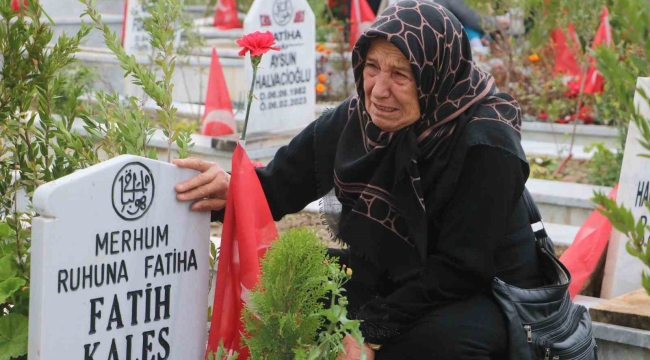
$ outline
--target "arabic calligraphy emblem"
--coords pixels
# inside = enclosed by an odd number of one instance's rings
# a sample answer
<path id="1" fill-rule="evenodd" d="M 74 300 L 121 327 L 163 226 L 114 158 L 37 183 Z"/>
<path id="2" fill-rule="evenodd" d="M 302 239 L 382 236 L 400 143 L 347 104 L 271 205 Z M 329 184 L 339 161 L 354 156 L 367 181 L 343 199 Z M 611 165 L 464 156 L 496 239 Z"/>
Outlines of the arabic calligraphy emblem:
<path id="1" fill-rule="evenodd" d="M 293 6 L 291 0 L 275 0 L 273 7 L 273 18 L 276 24 L 283 26 L 287 24 L 292 20 L 293 10 Z"/>
<path id="2" fill-rule="evenodd" d="M 154 192 L 154 180 L 150 170 L 143 164 L 139 162 L 131 162 L 122 167 L 118 172 L 114 180 L 112 190 L 112 199 L 113 207 L 119 217 L 125 220 L 130 221 L 137 220 L 145 214 L 153 202 Z"/>

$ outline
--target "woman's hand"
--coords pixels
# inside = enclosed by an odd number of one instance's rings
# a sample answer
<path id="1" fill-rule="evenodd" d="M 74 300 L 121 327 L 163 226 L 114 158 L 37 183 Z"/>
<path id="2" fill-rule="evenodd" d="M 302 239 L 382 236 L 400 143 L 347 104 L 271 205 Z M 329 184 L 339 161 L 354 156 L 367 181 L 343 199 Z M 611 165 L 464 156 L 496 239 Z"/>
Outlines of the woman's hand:
<path id="1" fill-rule="evenodd" d="M 185 159 L 177 159 L 172 162 L 182 168 L 194 169 L 202 173 L 175 186 L 177 193 L 176 200 L 183 201 L 195 201 L 191 206 L 191 210 L 200 211 L 205 211 L 220 210 L 225 206 L 227 197 L 230 179 L 230 175 L 223 170 L 217 163 L 211 162 L 196 158 L 189 158 Z"/>
<path id="2" fill-rule="evenodd" d="M 366 360 L 374 360 L 375 355 L 373 350 L 371 349 L 365 344 L 361 347 L 357 341 L 348 335 L 347 334 L 343 340 L 344 350 L 345 348 L 345 354 L 339 355 L 337 360 L 357 360 L 361 359 L 362 352 L 365 352 L 366 356 Z"/>

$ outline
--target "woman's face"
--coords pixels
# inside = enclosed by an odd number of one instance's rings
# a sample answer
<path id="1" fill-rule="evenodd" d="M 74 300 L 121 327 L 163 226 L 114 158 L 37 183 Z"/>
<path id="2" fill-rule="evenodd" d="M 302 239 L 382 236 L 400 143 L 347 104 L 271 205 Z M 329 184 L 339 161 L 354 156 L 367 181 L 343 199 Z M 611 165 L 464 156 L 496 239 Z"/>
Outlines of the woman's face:
<path id="1" fill-rule="evenodd" d="M 374 39 L 371 44 L 367 54 L 363 72 L 363 78 L 365 97 L 365 105 L 373 123 L 385 132 L 393 132 L 412 124 L 420 118 L 420 112 L 416 84 L 409 62 L 399 49 L 385 39 Z"/>

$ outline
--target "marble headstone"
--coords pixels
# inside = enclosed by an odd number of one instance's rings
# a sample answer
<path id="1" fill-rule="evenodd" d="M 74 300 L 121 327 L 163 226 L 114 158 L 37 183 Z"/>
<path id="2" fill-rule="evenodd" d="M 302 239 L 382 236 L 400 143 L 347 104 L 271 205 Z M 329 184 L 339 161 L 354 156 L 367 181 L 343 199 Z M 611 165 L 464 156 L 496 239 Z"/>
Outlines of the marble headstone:
<path id="1" fill-rule="evenodd" d="M 255 92 L 256 98 L 252 105 L 247 133 L 290 130 L 302 128 L 314 120 L 315 104 L 315 45 L 315 16 L 306 0 L 256 0 L 251 7 L 244 22 L 244 34 L 269 31 L 274 34 L 276 46 L 280 47 L 281 51 L 271 51 L 264 55 L 260 64 L 256 79 Z M 253 71 L 248 54 L 245 63 L 246 85 L 253 81 Z"/>
<path id="2" fill-rule="evenodd" d="M 146 1 L 142 0 L 126 0 L 126 11 L 124 14 L 124 23 L 123 46 L 127 54 L 132 55 L 141 56 L 149 63 L 151 58 L 155 58 L 155 51 L 150 42 L 152 38 L 145 28 L 145 20 L 151 16 L 146 6 Z M 131 75 L 125 83 L 124 88 L 125 94 L 129 96 L 135 96 L 139 98 L 144 98 L 147 96 L 141 86 L 133 84 L 134 77 Z M 174 50 L 180 46 L 181 34 L 180 23 L 176 28 L 174 43 Z M 158 78 L 162 78 L 162 72 L 158 69 L 157 74 Z"/>
<path id="3" fill-rule="evenodd" d="M 650 184 L 650 159 L 638 155 L 648 153 L 641 145 L 639 141 L 641 135 L 634 122 L 630 121 L 626 143 L 617 196 L 617 204 L 623 204 L 631 210 L 635 219 L 641 219 L 647 222 L 650 213 L 643 203 L 649 200 Z M 601 293 L 602 298 L 612 298 L 641 288 L 641 273 L 645 266 L 639 259 L 630 255 L 625 248 L 628 238 L 614 229 L 610 238 L 607 254 Z M 650 107 L 645 99 L 637 91 L 634 98 L 635 107 L 646 119 L 650 119 Z M 643 89 L 650 95 L 650 78 L 638 78 L 636 87 Z"/>
<path id="4" fill-rule="evenodd" d="M 129 155 L 123 155 L 39 187 L 34 196 L 34 206 L 39 216 L 33 220 L 29 346 L 29 360 L 94 359 L 202 359 L 205 352 L 206 334 L 209 258 L 209 214 L 189 211 L 189 204 L 175 200 L 174 185 L 198 173 L 166 163 Z"/>
<path id="5" fill-rule="evenodd" d="M 144 23 L 144 19 L 150 15 L 145 8 L 141 0 L 127 0 L 126 12 L 124 14 L 124 23 L 123 46 L 127 54 L 140 54 L 149 55 L 151 52 L 151 47 L 150 43 L 151 37 L 145 29 Z"/>

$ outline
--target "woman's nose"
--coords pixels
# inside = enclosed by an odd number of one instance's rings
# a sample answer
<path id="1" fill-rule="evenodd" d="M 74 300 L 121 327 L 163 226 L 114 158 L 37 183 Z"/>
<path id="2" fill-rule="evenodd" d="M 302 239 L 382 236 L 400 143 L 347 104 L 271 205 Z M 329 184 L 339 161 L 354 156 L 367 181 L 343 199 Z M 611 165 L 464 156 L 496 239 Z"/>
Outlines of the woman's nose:
<path id="1" fill-rule="evenodd" d="M 372 95 L 377 98 L 386 98 L 390 97 L 390 77 L 381 73 L 380 75 L 376 77 L 376 81 L 372 91 Z"/>

